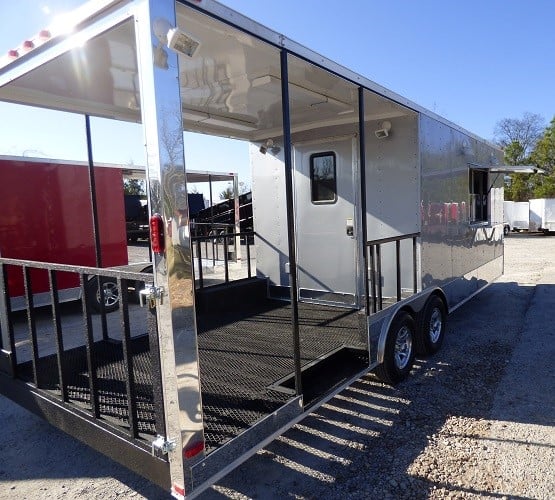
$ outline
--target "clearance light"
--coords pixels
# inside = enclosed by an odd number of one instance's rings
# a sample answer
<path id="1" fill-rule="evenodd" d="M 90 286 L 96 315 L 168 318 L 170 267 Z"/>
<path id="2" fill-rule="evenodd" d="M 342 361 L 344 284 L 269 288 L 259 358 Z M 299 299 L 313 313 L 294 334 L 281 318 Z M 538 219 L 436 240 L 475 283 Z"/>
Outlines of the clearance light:
<path id="1" fill-rule="evenodd" d="M 162 254 L 165 248 L 164 239 L 164 225 L 162 217 L 160 214 L 153 214 L 150 219 L 150 233 L 151 245 L 152 251 L 156 254 Z"/>
<path id="2" fill-rule="evenodd" d="M 32 40 L 27 40 L 25 41 L 24 41 L 21 47 L 23 51 L 24 52 L 28 52 L 34 48 L 35 46 Z"/>
<path id="3" fill-rule="evenodd" d="M 51 38 L 51 34 L 50 31 L 45 29 L 46 30 L 41 30 L 38 35 L 39 40 L 42 42 L 44 42 L 50 39 Z"/>
<path id="4" fill-rule="evenodd" d="M 184 458 L 191 458 L 197 455 L 203 451 L 205 447 L 204 441 L 199 441 L 201 442 L 194 443 L 186 449 L 183 450 L 183 454 Z"/>
<path id="5" fill-rule="evenodd" d="M 13 49 L 8 51 L 8 58 L 11 60 L 17 59 L 19 56 L 19 54 L 17 50 Z"/>

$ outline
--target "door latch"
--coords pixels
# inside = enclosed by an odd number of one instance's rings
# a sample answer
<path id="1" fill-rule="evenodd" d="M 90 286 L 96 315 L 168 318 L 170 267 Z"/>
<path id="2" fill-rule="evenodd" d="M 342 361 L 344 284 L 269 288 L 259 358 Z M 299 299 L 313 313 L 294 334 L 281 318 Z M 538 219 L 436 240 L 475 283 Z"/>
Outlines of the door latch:
<path id="1" fill-rule="evenodd" d="M 352 218 L 348 218 L 347 220 L 346 218 L 346 232 L 347 236 L 353 237 L 354 235 L 354 227 L 353 220 Z"/>
<path id="2" fill-rule="evenodd" d="M 156 456 L 156 451 L 160 452 L 165 455 L 175 450 L 177 446 L 175 440 L 167 439 L 163 436 L 157 434 L 157 438 L 152 442 L 152 456 Z"/>
<path id="3" fill-rule="evenodd" d="M 146 287 L 139 292 L 140 306 L 144 307 L 145 303 L 148 303 L 148 307 L 151 309 L 155 308 L 157 304 L 163 304 L 163 299 L 164 289 L 161 287 L 157 287 L 152 285 Z"/>

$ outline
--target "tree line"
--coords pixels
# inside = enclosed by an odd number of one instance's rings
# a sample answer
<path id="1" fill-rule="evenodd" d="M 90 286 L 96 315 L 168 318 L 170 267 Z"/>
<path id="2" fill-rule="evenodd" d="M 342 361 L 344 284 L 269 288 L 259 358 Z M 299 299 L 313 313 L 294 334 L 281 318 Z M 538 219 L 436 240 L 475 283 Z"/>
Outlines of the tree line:
<path id="1" fill-rule="evenodd" d="M 555 116 L 547 127 L 543 118 L 539 114 L 525 113 L 522 118 L 506 118 L 499 121 L 494 129 L 495 141 L 504 151 L 506 165 L 532 165 L 544 171 L 544 173 L 530 174 L 515 174 L 507 177 L 505 188 L 505 200 L 520 201 L 527 201 L 534 198 L 555 198 Z"/>

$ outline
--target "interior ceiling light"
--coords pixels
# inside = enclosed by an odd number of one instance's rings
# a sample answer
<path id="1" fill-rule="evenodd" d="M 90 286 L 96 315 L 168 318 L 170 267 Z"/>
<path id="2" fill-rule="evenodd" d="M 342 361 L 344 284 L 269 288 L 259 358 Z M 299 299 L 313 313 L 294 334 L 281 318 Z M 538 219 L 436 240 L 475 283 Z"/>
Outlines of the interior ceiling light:
<path id="1" fill-rule="evenodd" d="M 192 110 L 184 108 L 183 111 L 185 120 L 193 121 L 199 123 L 234 129 L 236 130 L 251 131 L 257 130 L 257 126 L 256 123 L 230 116 L 224 116 L 197 110 Z"/>
<path id="2" fill-rule="evenodd" d="M 311 106 L 328 103 L 344 109 L 337 114 L 345 114 L 353 112 L 354 108 L 350 104 L 328 96 L 324 94 L 290 82 L 289 84 L 291 99 L 304 102 L 308 99 L 314 102 L 306 102 Z M 254 88 L 270 87 L 275 92 L 281 92 L 281 79 L 271 75 L 265 75 L 253 79 L 250 85 Z"/>

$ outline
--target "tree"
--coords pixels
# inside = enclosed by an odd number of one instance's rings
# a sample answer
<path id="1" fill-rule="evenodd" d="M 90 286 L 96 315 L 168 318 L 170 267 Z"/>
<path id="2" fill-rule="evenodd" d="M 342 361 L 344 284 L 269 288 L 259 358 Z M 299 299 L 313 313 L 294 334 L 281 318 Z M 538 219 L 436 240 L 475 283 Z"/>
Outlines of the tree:
<path id="1" fill-rule="evenodd" d="M 495 140 L 503 149 L 509 148 L 509 157 L 505 156 L 507 161 L 513 161 L 512 165 L 523 164 L 528 159 L 542 135 L 545 125 L 545 121 L 540 115 L 526 112 L 521 119 L 517 118 L 505 118 L 497 122 L 494 130 Z"/>
<path id="2" fill-rule="evenodd" d="M 229 200 L 234 198 L 234 191 L 232 186 L 227 186 L 221 193 L 220 191 L 219 198 L 222 200 Z"/>
<path id="3" fill-rule="evenodd" d="M 504 188 L 504 199 L 508 201 L 515 201 L 519 202 L 526 201 L 533 197 L 533 184 L 530 178 L 531 174 L 515 174 L 510 176 L 511 180 L 509 185 Z"/>
<path id="4" fill-rule="evenodd" d="M 540 168 L 546 171 L 546 174 L 551 175 L 555 175 L 555 117 L 550 121 L 550 125 L 545 130 L 542 137 L 539 139 L 534 150 L 531 155 L 532 162 Z"/>
<path id="5" fill-rule="evenodd" d="M 525 150 L 519 141 L 514 141 L 504 147 L 504 156 L 505 160 L 508 165 L 515 165 L 522 164 L 522 162 L 525 158 Z"/>
<path id="6" fill-rule="evenodd" d="M 219 194 L 219 198 L 223 200 L 233 199 L 234 197 L 234 193 L 233 188 L 231 184 L 230 184 Z M 241 195 L 246 193 L 250 191 L 250 187 L 247 183 L 240 182 L 239 185 L 239 194 Z"/>
<path id="7" fill-rule="evenodd" d="M 145 193 L 144 181 L 137 179 L 124 179 L 124 194 L 131 195 L 144 195 Z"/>

